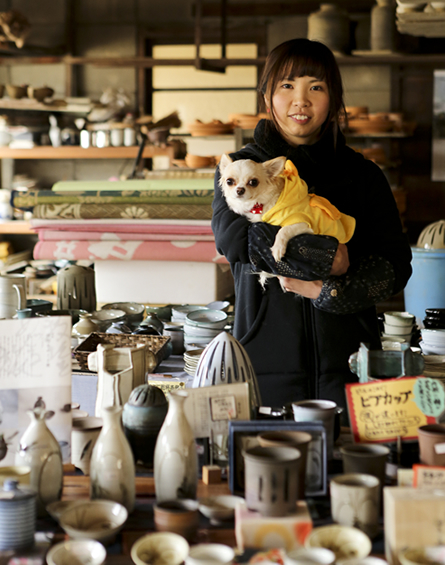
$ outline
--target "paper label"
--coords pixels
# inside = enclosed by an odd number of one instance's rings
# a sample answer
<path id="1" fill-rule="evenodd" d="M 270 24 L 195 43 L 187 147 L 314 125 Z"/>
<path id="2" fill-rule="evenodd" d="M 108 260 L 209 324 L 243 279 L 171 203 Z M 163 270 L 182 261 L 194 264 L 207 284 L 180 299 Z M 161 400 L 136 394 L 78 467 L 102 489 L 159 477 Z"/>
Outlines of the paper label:
<path id="1" fill-rule="evenodd" d="M 425 415 L 437 418 L 445 411 L 445 388 L 441 381 L 432 378 L 424 377 L 417 380 L 414 386 L 414 401 Z"/>
<path id="2" fill-rule="evenodd" d="M 418 380 L 427 380 L 423 377 L 405 377 L 400 378 L 372 381 L 365 383 L 354 383 L 346 385 L 347 400 L 352 431 L 356 442 L 395 442 L 398 438 L 407 439 L 418 439 L 418 427 L 435 422 L 435 419 L 423 412 L 415 401 L 414 387 Z"/>
<path id="3" fill-rule="evenodd" d="M 419 464 L 415 464 L 413 467 L 413 487 L 432 487 L 445 488 L 445 467 L 423 465 Z"/>
<path id="4" fill-rule="evenodd" d="M 434 445 L 434 449 L 437 455 L 438 454 L 444 454 L 445 452 L 445 443 L 439 443 Z"/>
<path id="5" fill-rule="evenodd" d="M 228 420 L 235 419 L 237 415 L 236 404 L 236 400 L 234 396 L 226 396 L 210 398 L 211 417 L 213 421 L 222 420 Z"/>

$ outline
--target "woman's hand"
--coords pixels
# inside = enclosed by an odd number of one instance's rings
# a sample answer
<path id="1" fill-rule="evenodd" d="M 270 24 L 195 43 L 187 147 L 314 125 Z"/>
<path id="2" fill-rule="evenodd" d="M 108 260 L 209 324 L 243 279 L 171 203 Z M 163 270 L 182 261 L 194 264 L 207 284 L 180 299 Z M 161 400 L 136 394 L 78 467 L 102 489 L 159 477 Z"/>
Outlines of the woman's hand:
<path id="1" fill-rule="evenodd" d="M 311 281 L 305 281 L 297 279 L 285 277 L 279 277 L 282 287 L 288 292 L 293 292 L 304 297 L 311 299 L 316 299 L 319 297 L 323 284 L 321 280 Z"/>
<path id="2" fill-rule="evenodd" d="M 339 244 L 332 264 L 330 275 L 339 276 L 345 274 L 350 266 L 347 246 L 344 244 Z"/>

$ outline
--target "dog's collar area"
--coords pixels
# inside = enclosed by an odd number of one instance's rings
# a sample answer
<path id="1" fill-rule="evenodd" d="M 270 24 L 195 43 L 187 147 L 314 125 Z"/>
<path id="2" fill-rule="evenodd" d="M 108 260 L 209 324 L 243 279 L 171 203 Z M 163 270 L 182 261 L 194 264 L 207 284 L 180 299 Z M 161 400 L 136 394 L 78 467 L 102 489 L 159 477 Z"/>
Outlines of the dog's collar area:
<path id="1" fill-rule="evenodd" d="M 255 214 L 262 214 L 263 212 L 263 204 L 257 203 L 251 208 L 250 213 Z"/>

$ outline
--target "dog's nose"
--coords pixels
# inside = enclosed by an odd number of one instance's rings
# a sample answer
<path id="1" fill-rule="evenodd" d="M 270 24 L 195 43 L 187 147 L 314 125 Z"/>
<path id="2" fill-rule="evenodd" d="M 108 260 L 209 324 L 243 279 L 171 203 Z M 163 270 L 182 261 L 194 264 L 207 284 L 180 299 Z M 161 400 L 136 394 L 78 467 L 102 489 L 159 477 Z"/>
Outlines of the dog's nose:
<path id="1" fill-rule="evenodd" d="M 243 187 L 237 187 L 236 192 L 238 196 L 242 196 L 245 192 L 245 188 Z"/>

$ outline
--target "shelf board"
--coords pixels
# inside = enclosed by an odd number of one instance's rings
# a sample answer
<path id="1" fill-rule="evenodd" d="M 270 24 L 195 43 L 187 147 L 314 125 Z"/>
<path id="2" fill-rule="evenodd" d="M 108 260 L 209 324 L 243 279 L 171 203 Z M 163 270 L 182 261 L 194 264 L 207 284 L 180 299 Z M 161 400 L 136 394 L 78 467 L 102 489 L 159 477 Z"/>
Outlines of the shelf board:
<path id="1" fill-rule="evenodd" d="M 16 220 L 11 220 L 13 221 L 0 222 L 0 234 L 21 234 L 30 235 L 28 234 L 36 235 L 36 232 L 30 227 L 30 223 L 28 221 Z"/>
<path id="2" fill-rule="evenodd" d="M 3 110 L 39 111 L 50 112 L 58 112 L 88 114 L 97 104 L 92 103 L 88 104 L 71 104 L 44 102 L 38 102 L 37 100 L 26 97 L 21 99 L 13 99 L 7 97 L 3 98 L 0 98 L 0 109 Z"/>
<path id="3" fill-rule="evenodd" d="M 30 149 L 18 149 L 7 147 L 0 147 L 0 159 L 10 158 L 13 159 L 136 159 L 139 150 L 139 146 L 125 147 L 118 147 L 96 148 L 98 147 L 83 148 L 79 146 L 62 146 L 57 148 L 50 146 L 37 146 Z M 173 146 L 160 147 L 152 145 L 149 145 L 144 148 L 142 158 L 150 158 L 156 156 L 165 155 L 173 159 L 174 155 L 174 150 Z"/>

